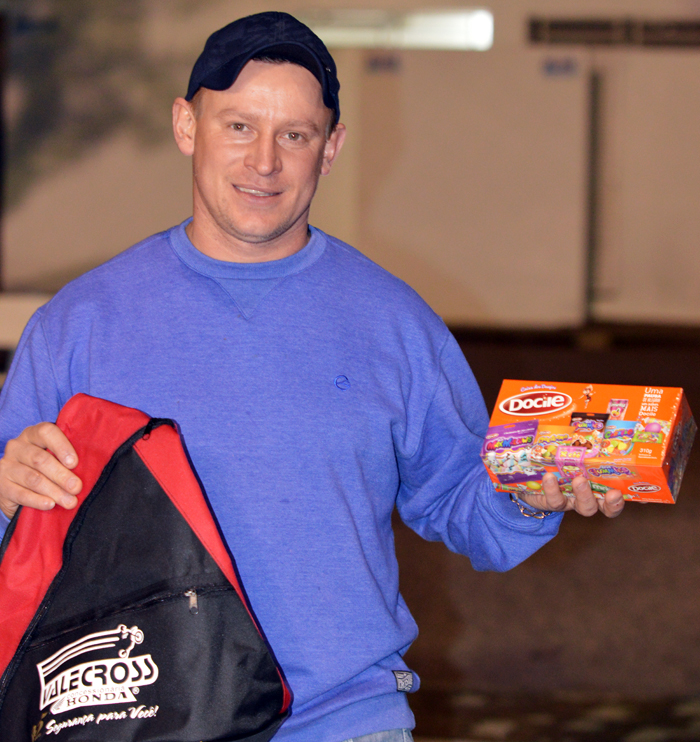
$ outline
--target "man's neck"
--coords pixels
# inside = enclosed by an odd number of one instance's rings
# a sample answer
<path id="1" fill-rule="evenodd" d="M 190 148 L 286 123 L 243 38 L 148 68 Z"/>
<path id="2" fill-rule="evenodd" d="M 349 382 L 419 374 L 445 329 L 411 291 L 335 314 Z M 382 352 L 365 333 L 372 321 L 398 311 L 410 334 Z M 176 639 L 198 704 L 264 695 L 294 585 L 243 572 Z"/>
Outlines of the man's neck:
<path id="1" fill-rule="evenodd" d="M 307 244 L 310 238 L 309 223 L 305 221 L 277 239 L 259 243 L 244 241 L 230 236 L 220 234 L 218 230 L 209 229 L 194 218 L 186 227 L 186 234 L 195 248 L 209 257 L 226 262 L 247 263 L 269 262 L 282 259 L 298 252 Z"/>

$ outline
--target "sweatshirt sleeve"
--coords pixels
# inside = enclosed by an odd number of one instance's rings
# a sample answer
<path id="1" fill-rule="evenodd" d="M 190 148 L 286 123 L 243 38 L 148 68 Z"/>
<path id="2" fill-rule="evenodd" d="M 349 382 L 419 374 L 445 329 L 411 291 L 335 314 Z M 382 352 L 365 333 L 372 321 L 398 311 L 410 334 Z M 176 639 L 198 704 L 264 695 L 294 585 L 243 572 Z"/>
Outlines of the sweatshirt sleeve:
<path id="1" fill-rule="evenodd" d="M 416 450 L 405 456 L 397 454 L 401 482 L 397 499 L 399 513 L 406 524 L 427 540 L 442 540 L 449 549 L 469 557 L 475 569 L 504 571 L 517 565 L 557 534 L 562 514 L 553 514 L 543 519 L 526 518 L 505 494 L 495 491 L 480 457 L 480 452 L 489 419 L 478 385 L 456 341 L 450 334 L 442 350 L 435 389 L 423 421 L 422 432 Z"/>
<path id="2" fill-rule="evenodd" d="M 48 346 L 41 321 L 41 308 L 33 315 L 24 331 L 0 396 L 0 453 L 3 453 L 6 445 L 9 440 L 18 436 L 25 428 L 43 421 L 56 421 L 61 405 Z M 7 518 L 0 512 L 0 537 L 4 532 L 9 522 Z"/>

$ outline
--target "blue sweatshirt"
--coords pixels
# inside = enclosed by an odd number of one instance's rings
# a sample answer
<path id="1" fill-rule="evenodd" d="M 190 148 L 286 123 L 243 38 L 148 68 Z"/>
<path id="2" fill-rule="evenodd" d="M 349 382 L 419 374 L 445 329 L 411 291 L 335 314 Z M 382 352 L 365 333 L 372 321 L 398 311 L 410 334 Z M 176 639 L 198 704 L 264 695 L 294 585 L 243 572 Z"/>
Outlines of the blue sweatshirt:
<path id="1" fill-rule="evenodd" d="M 292 742 L 334 742 L 386 729 L 414 726 L 404 692 L 419 686 L 401 658 L 418 632 L 399 590 L 391 517 L 394 506 L 414 531 L 468 556 L 476 569 L 506 570 L 524 559 L 557 533 L 558 515 L 541 521 L 523 517 L 507 497 L 494 492 L 478 453 L 489 421 L 479 389 L 460 349 L 446 327 L 414 291 L 349 246 L 315 229 L 303 250 L 277 262 L 239 264 L 213 260 L 196 250 L 185 234 L 186 223 L 148 239 L 71 283 L 35 314 L 24 333 L 0 400 L 0 445 L 38 421 L 55 420 L 63 403 L 80 391 L 176 421 L 237 564 L 251 603 L 294 693 L 293 714 L 275 738 Z"/>

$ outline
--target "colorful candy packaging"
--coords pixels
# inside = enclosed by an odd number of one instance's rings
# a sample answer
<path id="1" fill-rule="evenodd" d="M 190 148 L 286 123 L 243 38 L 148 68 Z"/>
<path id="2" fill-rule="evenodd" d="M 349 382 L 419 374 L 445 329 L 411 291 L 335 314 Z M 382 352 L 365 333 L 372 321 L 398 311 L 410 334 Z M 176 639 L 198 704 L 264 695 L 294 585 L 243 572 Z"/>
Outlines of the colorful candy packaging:
<path id="1" fill-rule="evenodd" d="M 531 460 L 538 464 L 545 464 L 554 465 L 557 452 L 560 446 L 570 445 L 573 434 L 573 429 L 571 426 L 549 425 L 543 422 L 538 424 L 535 442 L 530 454 Z"/>
<path id="2" fill-rule="evenodd" d="M 609 418 L 608 414 L 577 412 L 573 412 L 571 416 L 571 427 L 574 429 L 571 446 L 578 446 L 585 449 L 585 458 L 591 458 L 597 456 L 600 450 L 600 446 L 604 436 L 605 426 Z"/>
<path id="3" fill-rule="evenodd" d="M 623 420 L 630 400 L 624 399 L 611 399 L 608 404 L 607 412 L 609 415 L 610 420 Z"/>
<path id="4" fill-rule="evenodd" d="M 530 453 L 534 442 L 537 424 L 534 420 L 497 426 L 490 428 L 486 437 L 483 450 L 483 459 L 488 469 L 500 484 L 511 484 L 539 479 L 543 476 L 544 470 L 542 466 L 532 463 Z"/>
<path id="5" fill-rule="evenodd" d="M 604 438 L 601 447 L 602 453 L 607 456 L 625 456 L 630 453 L 634 445 L 634 437 L 637 425 L 636 421 L 628 421 L 617 419 L 610 419 L 605 427 Z"/>
<path id="6" fill-rule="evenodd" d="M 497 490 L 519 494 L 541 490 L 542 478 L 547 471 L 554 472 L 565 495 L 572 495 L 571 482 L 577 475 L 587 476 L 595 495 L 601 498 L 608 489 L 620 489 L 625 499 L 646 502 L 672 503 L 676 501 L 684 472 L 697 428 L 685 396 L 681 388 L 607 385 L 577 383 L 504 380 L 482 451 L 482 457 Z"/>
<path id="7" fill-rule="evenodd" d="M 586 448 L 580 445 L 572 445 L 568 446 L 560 446 L 555 457 L 555 463 L 558 469 L 560 476 L 560 480 L 571 481 L 579 476 L 586 476 L 585 457 L 586 459 Z"/>
<path id="8" fill-rule="evenodd" d="M 662 443 L 665 437 L 669 432 L 669 421 L 656 419 L 656 418 L 645 417 L 638 420 L 635 427 L 634 441 L 644 443 Z"/>

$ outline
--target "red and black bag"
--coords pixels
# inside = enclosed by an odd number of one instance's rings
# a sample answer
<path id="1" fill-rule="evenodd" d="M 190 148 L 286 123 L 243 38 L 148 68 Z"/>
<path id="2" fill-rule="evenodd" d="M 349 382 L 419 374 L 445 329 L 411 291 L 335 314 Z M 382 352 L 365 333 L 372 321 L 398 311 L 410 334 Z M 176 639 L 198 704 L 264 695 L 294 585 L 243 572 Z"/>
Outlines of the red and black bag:
<path id="1" fill-rule="evenodd" d="M 269 741 L 289 713 L 291 694 L 248 604 L 234 566 L 172 421 L 150 418 L 141 412 L 79 393 L 65 405 L 57 422 L 76 449 L 80 462 L 75 472 L 85 483 L 76 510 L 57 508 L 46 512 L 23 507 L 12 520 L 0 547 L 0 741 L 29 742 L 55 737 L 64 742 L 87 740 L 91 742 L 193 742 L 223 740 Z"/>

